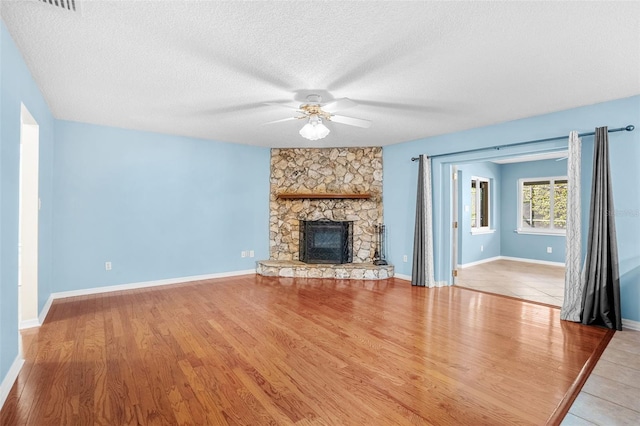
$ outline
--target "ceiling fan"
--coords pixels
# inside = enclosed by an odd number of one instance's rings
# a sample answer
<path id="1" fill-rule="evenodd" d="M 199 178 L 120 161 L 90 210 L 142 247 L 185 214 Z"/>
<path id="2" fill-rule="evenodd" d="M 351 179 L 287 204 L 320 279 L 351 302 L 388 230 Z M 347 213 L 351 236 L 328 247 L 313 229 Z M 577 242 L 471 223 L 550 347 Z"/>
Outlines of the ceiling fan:
<path id="1" fill-rule="evenodd" d="M 307 122 L 298 133 L 305 138 L 311 140 L 316 140 L 324 138 L 330 133 L 330 129 L 323 124 L 323 120 L 364 128 L 369 128 L 372 122 L 368 120 L 333 114 L 335 112 L 357 106 L 357 103 L 347 98 L 342 98 L 323 105 L 321 96 L 314 94 L 306 96 L 307 102 L 301 105 L 277 103 L 268 103 L 266 104 L 296 110 L 298 115 L 293 117 L 273 121 L 263 124 L 270 124 L 299 119 Z"/>

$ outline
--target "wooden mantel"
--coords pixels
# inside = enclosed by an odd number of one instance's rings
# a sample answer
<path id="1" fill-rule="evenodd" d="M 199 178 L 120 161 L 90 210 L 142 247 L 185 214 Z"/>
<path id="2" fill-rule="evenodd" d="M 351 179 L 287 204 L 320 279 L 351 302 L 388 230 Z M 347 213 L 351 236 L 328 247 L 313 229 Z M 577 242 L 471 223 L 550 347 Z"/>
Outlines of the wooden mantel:
<path id="1" fill-rule="evenodd" d="M 367 193 L 281 193 L 276 195 L 277 199 L 367 199 L 371 198 L 371 194 Z"/>

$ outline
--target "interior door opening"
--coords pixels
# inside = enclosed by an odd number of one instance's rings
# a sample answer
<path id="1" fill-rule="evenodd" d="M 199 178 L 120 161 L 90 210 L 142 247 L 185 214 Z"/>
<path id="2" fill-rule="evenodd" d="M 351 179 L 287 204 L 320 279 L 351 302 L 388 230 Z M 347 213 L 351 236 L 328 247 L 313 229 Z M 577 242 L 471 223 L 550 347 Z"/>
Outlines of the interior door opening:
<path id="1" fill-rule="evenodd" d="M 18 256 L 19 320 L 20 328 L 27 328 L 39 325 L 38 312 L 38 222 L 40 204 L 38 183 L 39 183 L 39 125 L 23 104 L 21 108 L 19 180 L 19 231 Z"/>
<path id="2" fill-rule="evenodd" d="M 567 196 L 564 190 L 553 190 L 553 185 L 540 185 L 537 196 L 527 206 L 535 201 L 541 226 L 548 232 L 535 232 L 520 225 L 526 218 L 520 205 L 526 204 L 521 194 L 523 178 L 534 178 L 540 181 L 546 175 L 566 175 L 566 152 L 557 152 L 553 154 L 533 155 L 473 161 L 452 165 L 453 177 L 451 189 L 451 205 L 452 221 L 459 226 L 452 228 L 451 243 L 455 285 L 489 293 L 498 294 L 561 307 L 564 299 L 564 256 L 565 238 L 563 233 L 550 231 L 550 222 L 562 227 L 566 220 L 566 211 L 562 211 L 561 195 Z M 557 203 L 554 211 L 554 199 Z"/>

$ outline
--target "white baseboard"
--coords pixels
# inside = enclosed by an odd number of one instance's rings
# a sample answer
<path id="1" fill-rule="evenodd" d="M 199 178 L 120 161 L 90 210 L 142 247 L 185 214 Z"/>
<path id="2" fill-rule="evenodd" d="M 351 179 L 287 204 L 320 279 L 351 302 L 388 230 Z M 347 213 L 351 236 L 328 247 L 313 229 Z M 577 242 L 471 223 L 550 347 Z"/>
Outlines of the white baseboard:
<path id="1" fill-rule="evenodd" d="M 0 407 L 1 409 L 6 400 L 13 385 L 17 378 L 24 363 L 24 360 L 20 354 L 15 359 L 1 383 L 0 386 Z"/>
<path id="2" fill-rule="evenodd" d="M 521 262 L 528 263 L 539 264 L 543 265 L 558 266 L 565 267 L 565 263 L 563 262 L 556 262 L 540 260 L 523 258 L 503 256 L 499 256 L 496 260 L 508 260 Z"/>
<path id="3" fill-rule="evenodd" d="M 457 268 L 462 269 L 474 266 L 499 260 L 507 260 L 528 263 L 547 265 L 554 266 L 560 266 L 565 267 L 565 262 L 556 262 L 540 260 L 524 258 L 513 257 L 505 256 L 496 256 L 491 258 L 483 259 L 478 261 L 462 264 L 457 265 Z"/>
<path id="4" fill-rule="evenodd" d="M 20 320 L 19 326 L 19 330 L 21 330 L 36 327 L 40 327 L 41 323 L 38 318 L 33 319 L 21 321 Z"/>
<path id="5" fill-rule="evenodd" d="M 51 294 L 43 307 L 42 311 L 41 311 L 38 319 L 41 326 L 43 324 L 50 309 L 52 305 L 53 301 L 53 298 Z"/>
<path id="6" fill-rule="evenodd" d="M 461 264 L 457 265 L 458 268 L 463 269 L 468 267 L 475 266 L 481 264 L 490 262 L 501 259 L 501 256 L 497 256 L 485 259 L 484 259 L 477 261 L 464 264 Z"/>
<path id="7" fill-rule="evenodd" d="M 43 324 L 54 300 L 58 299 L 95 294 L 105 293 L 117 291 L 137 289 L 151 287 L 176 284 L 211 279 L 253 274 L 255 274 L 255 269 L 245 270 L 228 272 L 176 278 L 162 280 L 150 281 L 117 285 L 100 287 L 69 291 L 52 293 L 43 308 L 39 316 L 39 325 Z"/>
<path id="8" fill-rule="evenodd" d="M 80 296 L 135 289 L 175 284 L 203 280 L 251 274 L 255 274 L 255 269 L 250 270 L 234 271 L 230 272 L 193 276 L 160 280 L 124 284 L 68 291 L 52 293 L 51 296 L 54 300 L 56 299 Z"/>
<path id="9" fill-rule="evenodd" d="M 396 278 L 404 280 L 411 282 L 412 278 L 411 276 L 403 274 L 394 274 L 394 278 Z M 445 281 L 436 281 L 434 286 L 428 288 L 442 287 L 445 287 L 450 285 Z"/>
<path id="10" fill-rule="evenodd" d="M 627 329 L 636 331 L 640 331 L 640 322 L 635 321 L 626 319 L 623 318 L 622 321 L 623 329 Z"/>

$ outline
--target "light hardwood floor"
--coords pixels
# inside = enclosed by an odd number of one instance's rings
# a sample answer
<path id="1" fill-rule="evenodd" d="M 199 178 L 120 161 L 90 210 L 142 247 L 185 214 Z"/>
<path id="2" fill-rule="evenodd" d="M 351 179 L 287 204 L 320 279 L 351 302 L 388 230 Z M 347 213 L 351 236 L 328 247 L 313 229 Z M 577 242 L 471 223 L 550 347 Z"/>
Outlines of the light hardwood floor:
<path id="1" fill-rule="evenodd" d="M 626 330 L 621 333 L 616 333 L 562 423 L 564 425 L 640 425 L 640 332 Z M 458 279 L 459 286 L 562 307 L 564 287 L 564 267 L 534 264 L 505 260 L 499 260 L 461 269 Z"/>
<path id="2" fill-rule="evenodd" d="M 613 333 L 603 329 L 560 321 L 557 308 L 455 287 L 429 289 L 412 287 L 405 281 L 392 279 L 374 282 L 276 278 L 250 275 L 239 277 L 65 299 L 55 301 L 43 326 L 25 333 L 26 362 L 0 414 L 2 425 L 106 424 L 283 425 L 381 425 L 448 424 L 498 425 L 559 423 Z"/>

